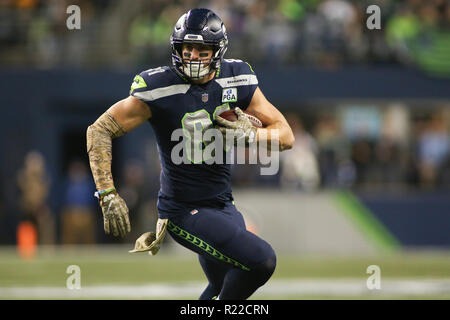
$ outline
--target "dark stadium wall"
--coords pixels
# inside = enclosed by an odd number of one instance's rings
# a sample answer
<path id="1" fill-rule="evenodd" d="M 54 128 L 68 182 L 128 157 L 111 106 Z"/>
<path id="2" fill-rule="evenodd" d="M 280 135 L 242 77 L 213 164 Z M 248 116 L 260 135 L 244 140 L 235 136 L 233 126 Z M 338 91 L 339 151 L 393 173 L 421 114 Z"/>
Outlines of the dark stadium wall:
<path id="1" fill-rule="evenodd" d="M 263 68 L 259 69 L 256 65 L 254 69 L 260 79 L 262 91 L 268 96 L 281 102 L 298 102 L 302 100 L 333 99 L 449 99 L 450 79 L 442 79 L 429 77 L 415 69 L 396 66 L 390 67 L 386 66 L 366 67 L 354 66 L 329 70 L 299 67 L 278 70 Z"/>
<path id="2" fill-rule="evenodd" d="M 415 248 L 446 249 L 450 248 L 450 198 L 447 190 L 439 192 L 420 192 L 404 194 L 358 194 L 357 197 L 371 213 L 395 238 L 402 246 L 411 249 Z"/>

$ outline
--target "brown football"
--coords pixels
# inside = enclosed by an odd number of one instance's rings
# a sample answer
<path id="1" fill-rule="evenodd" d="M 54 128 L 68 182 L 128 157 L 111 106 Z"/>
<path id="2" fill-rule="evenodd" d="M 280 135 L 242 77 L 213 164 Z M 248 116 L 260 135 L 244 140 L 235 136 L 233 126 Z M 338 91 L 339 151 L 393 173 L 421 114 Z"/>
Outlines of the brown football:
<path id="1" fill-rule="evenodd" d="M 222 112 L 218 115 L 226 120 L 231 121 L 233 122 L 237 120 L 237 116 L 233 109 Z M 263 127 L 262 123 L 258 118 L 244 110 L 243 111 L 249 119 L 253 125 L 253 126 L 261 128 Z"/>

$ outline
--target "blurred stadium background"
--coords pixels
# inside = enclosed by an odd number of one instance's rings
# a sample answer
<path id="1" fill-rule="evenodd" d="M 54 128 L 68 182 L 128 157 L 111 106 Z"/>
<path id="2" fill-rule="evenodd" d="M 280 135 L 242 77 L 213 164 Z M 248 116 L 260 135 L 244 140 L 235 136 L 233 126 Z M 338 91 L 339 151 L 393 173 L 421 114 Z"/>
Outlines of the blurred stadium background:
<path id="1" fill-rule="evenodd" d="M 208 7 L 226 22 L 230 43 L 226 57 L 247 60 L 257 73 L 263 92 L 287 117 L 296 134 L 296 146 L 281 155 L 279 175 L 261 177 L 258 165 L 235 165 L 233 180 L 236 203 L 244 214 L 249 228 L 269 241 L 278 253 L 278 266 L 272 280 L 253 297 L 267 299 L 399 299 L 450 299 L 450 6 L 447 0 L 302 0 L 217 0 L 213 1 L 113 0 L 0 0 L 0 102 L 2 117 L 0 144 L 0 299 L 196 299 L 206 282 L 194 255 L 167 238 L 158 256 L 128 254 L 139 234 L 154 229 L 160 166 L 151 126 L 144 126 L 113 142 L 113 172 L 118 188 L 131 210 L 132 233 L 122 240 L 104 235 L 100 210 L 93 197 L 94 187 L 85 150 L 85 129 L 114 102 L 127 96 L 134 75 L 145 69 L 170 63 L 169 36 L 178 17 L 192 7 Z M 81 7 L 81 30 L 68 30 L 66 8 L 73 3 Z M 374 4 L 381 8 L 381 30 L 366 29 L 367 7 Z M 78 265 L 81 269 L 81 290 L 67 290 L 67 266 Z M 368 290 L 366 267 L 377 264 L 381 270 L 381 290 Z"/>

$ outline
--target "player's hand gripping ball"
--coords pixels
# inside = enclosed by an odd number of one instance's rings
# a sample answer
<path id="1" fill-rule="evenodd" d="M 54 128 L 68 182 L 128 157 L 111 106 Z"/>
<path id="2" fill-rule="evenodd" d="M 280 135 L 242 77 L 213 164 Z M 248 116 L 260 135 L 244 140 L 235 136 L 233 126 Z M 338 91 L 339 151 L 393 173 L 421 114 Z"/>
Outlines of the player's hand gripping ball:
<path id="1" fill-rule="evenodd" d="M 223 112 L 220 114 L 215 116 L 215 119 L 218 125 L 216 128 L 220 130 L 224 136 L 224 138 L 231 133 L 235 136 L 233 138 L 235 144 L 242 139 L 244 139 L 245 143 L 251 143 L 255 140 L 256 136 L 256 132 L 257 128 L 261 128 L 262 124 L 260 120 L 254 116 L 242 110 L 238 107 L 234 108 L 234 109 Z"/>
<path id="2" fill-rule="evenodd" d="M 131 229 L 129 218 L 129 210 L 125 202 L 119 195 L 116 190 L 101 197 L 100 198 L 100 205 L 102 209 L 104 220 L 104 228 L 106 235 L 111 233 L 115 236 L 119 236 L 124 237 Z"/>

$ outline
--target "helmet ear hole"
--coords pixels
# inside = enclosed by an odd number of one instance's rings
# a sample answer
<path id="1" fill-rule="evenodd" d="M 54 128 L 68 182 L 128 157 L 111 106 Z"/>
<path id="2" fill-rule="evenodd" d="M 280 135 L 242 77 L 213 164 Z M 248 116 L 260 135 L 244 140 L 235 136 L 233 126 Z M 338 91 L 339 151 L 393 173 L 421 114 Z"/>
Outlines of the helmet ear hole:
<path id="1" fill-rule="evenodd" d="M 177 54 L 181 57 L 182 57 L 182 44 L 180 43 L 176 43 L 178 44 L 174 44 L 174 48 Z"/>

